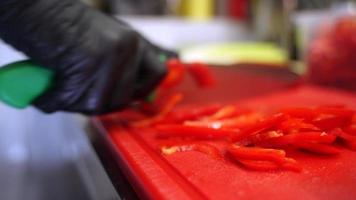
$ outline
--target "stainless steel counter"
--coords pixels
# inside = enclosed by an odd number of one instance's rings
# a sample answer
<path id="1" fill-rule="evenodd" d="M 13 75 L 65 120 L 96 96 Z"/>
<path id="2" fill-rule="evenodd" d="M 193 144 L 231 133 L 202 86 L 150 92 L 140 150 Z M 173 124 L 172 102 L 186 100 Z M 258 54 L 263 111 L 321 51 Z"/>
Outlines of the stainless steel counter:
<path id="1" fill-rule="evenodd" d="M 80 123 L 77 116 L 62 113 L 51 115 L 45 115 L 32 108 L 22 111 L 16 110 L 0 104 L 0 196 L 0 200 L 16 200 L 20 199 L 35 200 L 72 200 L 89 200 L 93 199 L 106 200 L 119 198 L 100 163 Z"/>

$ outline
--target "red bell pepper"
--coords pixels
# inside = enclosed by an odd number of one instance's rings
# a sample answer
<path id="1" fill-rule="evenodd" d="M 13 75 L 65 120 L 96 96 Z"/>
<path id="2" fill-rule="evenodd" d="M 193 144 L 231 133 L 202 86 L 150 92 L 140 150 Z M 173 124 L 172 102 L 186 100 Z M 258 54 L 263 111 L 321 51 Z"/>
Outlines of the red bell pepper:
<path id="1" fill-rule="evenodd" d="M 157 132 L 157 137 L 161 138 L 174 137 L 184 137 L 200 139 L 221 139 L 223 138 L 227 139 L 232 137 L 238 133 L 240 131 L 234 130 L 228 130 L 222 129 L 218 130 L 210 128 L 204 127 L 187 126 L 183 125 L 175 124 L 168 125 L 170 124 L 167 124 L 163 125 L 159 125 L 154 128 Z"/>

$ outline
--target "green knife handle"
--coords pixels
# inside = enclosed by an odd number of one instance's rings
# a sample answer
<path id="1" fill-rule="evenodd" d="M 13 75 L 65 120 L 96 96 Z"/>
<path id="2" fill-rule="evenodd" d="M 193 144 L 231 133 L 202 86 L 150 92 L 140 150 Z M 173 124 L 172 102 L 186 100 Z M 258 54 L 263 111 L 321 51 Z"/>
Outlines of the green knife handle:
<path id="1" fill-rule="evenodd" d="M 29 60 L 26 60 L 9 64 L 0 68 L 0 100 L 13 107 L 18 108 L 24 108 L 28 106 L 38 97 L 51 87 L 52 82 L 54 77 L 54 73 L 50 70 L 33 63 Z"/>

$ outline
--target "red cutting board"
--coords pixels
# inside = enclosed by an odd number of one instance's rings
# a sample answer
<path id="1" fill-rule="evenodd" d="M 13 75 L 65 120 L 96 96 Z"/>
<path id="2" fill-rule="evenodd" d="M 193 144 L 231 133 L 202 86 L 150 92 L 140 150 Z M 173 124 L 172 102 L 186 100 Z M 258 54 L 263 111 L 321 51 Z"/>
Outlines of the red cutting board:
<path id="1" fill-rule="evenodd" d="M 345 149 L 339 156 L 329 157 L 317 156 L 299 152 L 293 152 L 289 155 L 294 158 L 304 166 L 303 171 L 299 173 L 287 171 L 259 172 L 247 170 L 232 162 L 215 160 L 199 152 L 184 152 L 162 157 L 157 148 L 157 142 L 152 131 L 148 130 L 129 130 L 123 129 L 118 126 L 107 126 L 101 122 L 103 132 L 109 132 L 109 142 L 117 156 L 117 160 L 127 176 L 130 182 L 141 197 L 145 199 L 218 199 L 247 200 L 262 199 L 266 200 L 291 199 L 306 199 L 320 200 L 335 199 L 339 200 L 356 199 L 356 153 Z M 306 86 L 302 86 L 275 94 L 238 102 L 243 107 L 252 107 L 257 109 L 276 108 L 286 106 L 332 104 L 344 104 L 356 110 L 356 96 L 352 94 Z"/>

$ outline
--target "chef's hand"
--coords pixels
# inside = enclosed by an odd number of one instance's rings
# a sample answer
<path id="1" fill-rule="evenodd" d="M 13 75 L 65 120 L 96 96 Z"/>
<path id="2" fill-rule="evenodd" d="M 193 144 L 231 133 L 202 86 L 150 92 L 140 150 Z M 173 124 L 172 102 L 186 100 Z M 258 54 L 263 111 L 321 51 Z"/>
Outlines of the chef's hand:
<path id="1" fill-rule="evenodd" d="M 56 75 L 53 87 L 46 93 L 35 101 L 35 105 L 44 112 L 67 111 L 88 114 L 102 114 L 123 108 L 133 101 L 147 96 L 166 74 L 166 66 L 158 60 L 160 54 L 172 54 L 157 47 L 147 41 L 127 25 L 101 13 L 77 1 L 71 0 L 1 0 L 0 5 L 0 37 L 4 40 L 29 56 L 34 62 L 54 70 Z"/>

